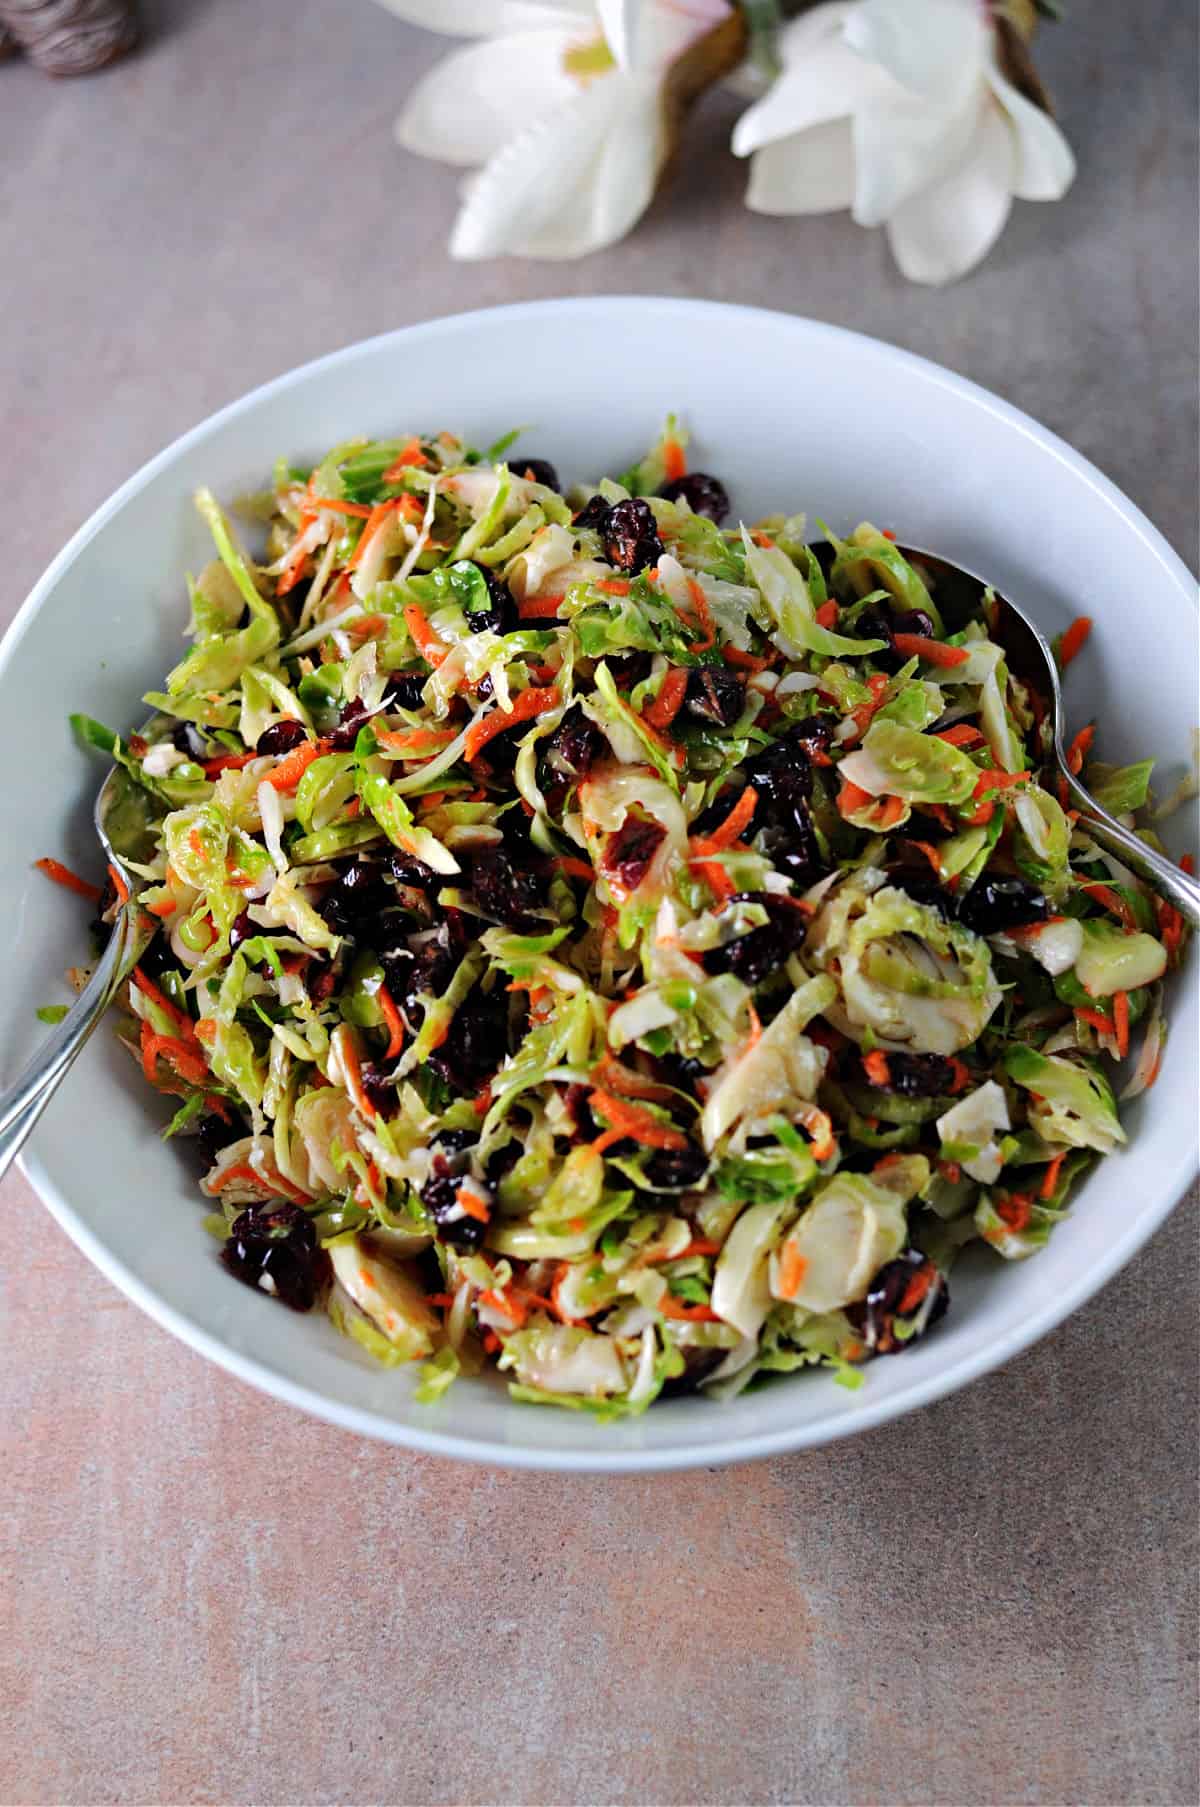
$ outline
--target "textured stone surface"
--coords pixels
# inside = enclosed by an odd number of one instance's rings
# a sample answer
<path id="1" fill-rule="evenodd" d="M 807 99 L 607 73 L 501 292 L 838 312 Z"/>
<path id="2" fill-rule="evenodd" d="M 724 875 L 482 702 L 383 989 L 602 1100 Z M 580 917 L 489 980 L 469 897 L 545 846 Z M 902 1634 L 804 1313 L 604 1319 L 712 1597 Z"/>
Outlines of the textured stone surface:
<path id="1" fill-rule="evenodd" d="M 326 1802 L 1068 1803 L 1188 1807 L 1196 1801 L 1197 1255 L 1194 1200 L 1093 1306 L 1011 1367 L 915 1417 L 843 1446 L 736 1471 L 615 1482 L 493 1475 L 364 1444 L 255 1396 L 168 1339 L 86 1265 L 14 1175 L 2 1187 L 0 1800 L 31 1803 Z M 940 295 L 904 286 L 881 241 L 837 219 L 792 224 L 754 219 L 737 205 L 745 173 L 717 156 L 733 107 L 710 101 L 692 140 L 703 147 L 631 242 L 583 265 L 451 267 L 443 254 L 457 176 L 396 154 L 389 127 L 404 90 L 442 47 L 363 0 L 159 0 L 143 54 L 94 82 L 52 86 L 20 62 L 0 68 L 0 438 L 5 450 L 4 618 L 77 523 L 147 455 L 243 389 L 333 345 L 434 313 L 532 295 L 644 290 L 763 302 L 845 322 L 943 360 L 1031 410 L 1108 470 L 1193 562 L 1196 556 L 1195 21 L 1178 0 L 1095 0 L 1044 40 L 1043 65 L 1082 163 L 1077 190 L 1062 208 L 1023 207 L 979 275 Z"/>

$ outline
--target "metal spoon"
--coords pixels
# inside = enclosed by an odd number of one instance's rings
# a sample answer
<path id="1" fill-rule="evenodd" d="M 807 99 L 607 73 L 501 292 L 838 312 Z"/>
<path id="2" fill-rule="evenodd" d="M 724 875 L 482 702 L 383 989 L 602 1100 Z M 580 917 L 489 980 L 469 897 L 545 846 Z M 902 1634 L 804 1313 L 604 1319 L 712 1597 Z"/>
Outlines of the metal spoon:
<path id="1" fill-rule="evenodd" d="M 1018 677 L 1030 683 L 1048 703 L 1054 757 L 1076 808 L 1087 818 L 1087 833 L 1175 906 L 1193 927 L 1200 927 L 1200 883 L 1149 846 L 1102 808 L 1068 765 L 1064 732 L 1064 706 L 1058 668 L 1047 640 L 1033 621 L 1016 605 L 993 590 L 985 613 L 983 596 L 988 587 L 983 579 L 946 560 L 916 548 L 901 547 L 902 554 L 933 578 L 936 601 L 950 631 L 956 631 L 973 619 L 986 619 L 991 639 L 1004 648 L 1009 669 Z"/>
<path id="2" fill-rule="evenodd" d="M 118 990 L 143 955 L 160 923 L 136 903 L 143 881 L 124 863 L 128 860 L 144 861 L 153 853 L 155 830 L 159 819 L 154 798 L 119 765 L 112 767 L 97 796 L 93 816 L 97 836 L 114 868 L 118 870 L 129 889 L 129 899 L 121 911 L 107 945 L 87 985 L 65 1017 L 6 1092 L 0 1095 L 0 1177 L 7 1170 Z"/>

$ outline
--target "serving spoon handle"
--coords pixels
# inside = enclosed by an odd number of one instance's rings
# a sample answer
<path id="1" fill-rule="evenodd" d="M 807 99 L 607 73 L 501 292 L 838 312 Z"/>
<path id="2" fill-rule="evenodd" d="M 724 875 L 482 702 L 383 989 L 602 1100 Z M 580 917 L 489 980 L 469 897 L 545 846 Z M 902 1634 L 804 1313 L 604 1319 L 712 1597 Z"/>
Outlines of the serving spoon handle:
<path id="1" fill-rule="evenodd" d="M 1200 928 L 1200 885 L 1198 881 L 1148 845 L 1135 834 L 1102 810 L 1090 793 L 1072 774 L 1065 758 L 1060 756 L 1059 763 L 1073 799 L 1085 820 L 1088 832 L 1096 842 L 1120 859 L 1171 903 L 1193 928 Z"/>
<path id="2" fill-rule="evenodd" d="M 64 1019 L 31 1058 L 14 1083 L 0 1097 L 0 1174 L 1 1178 L 33 1130 L 44 1109 L 100 1021 L 112 999 L 140 959 L 157 927 L 144 911 L 128 907 L 122 913 L 118 929 L 112 935 L 88 983 Z"/>

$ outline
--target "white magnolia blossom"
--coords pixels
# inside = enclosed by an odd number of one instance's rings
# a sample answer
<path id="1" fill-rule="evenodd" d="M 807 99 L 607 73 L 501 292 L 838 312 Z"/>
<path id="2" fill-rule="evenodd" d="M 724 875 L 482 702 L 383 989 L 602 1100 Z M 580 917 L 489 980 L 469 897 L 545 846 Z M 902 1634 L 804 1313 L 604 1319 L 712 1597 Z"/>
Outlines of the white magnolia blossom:
<path id="1" fill-rule="evenodd" d="M 398 140 L 411 151 L 472 169 L 450 243 L 451 255 L 470 260 L 506 255 L 570 259 L 606 247 L 626 234 L 649 205 L 670 147 L 664 96 L 668 71 L 689 48 L 731 14 L 727 0 L 514 0 L 382 0 L 398 16 L 433 30 L 480 40 L 449 55 L 418 84 L 396 125 Z"/>
<path id="2" fill-rule="evenodd" d="M 1074 178 L 1074 158 L 1058 126 L 1005 78 L 998 64 L 995 28 L 982 0 L 835 0 L 804 13 L 780 32 L 781 73 L 769 90 L 737 123 L 732 141 L 736 154 L 753 158 L 747 201 L 752 209 L 774 215 L 816 214 L 848 208 L 861 226 L 884 225 L 902 273 L 916 282 L 938 284 L 960 277 L 983 259 L 1005 226 L 1013 198 L 1044 201 L 1060 199 Z"/>

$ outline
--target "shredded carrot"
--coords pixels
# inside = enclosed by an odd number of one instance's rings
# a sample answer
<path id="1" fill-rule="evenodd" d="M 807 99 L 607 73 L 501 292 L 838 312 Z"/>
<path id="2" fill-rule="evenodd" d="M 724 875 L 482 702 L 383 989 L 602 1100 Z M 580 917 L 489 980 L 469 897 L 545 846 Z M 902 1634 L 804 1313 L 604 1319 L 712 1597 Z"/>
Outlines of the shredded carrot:
<path id="1" fill-rule="evenodd" d="M 494 709 L 471 725 L 465 738 L 464 755 L 467 761 L 473 760 L 486 744 L 497 735 L 515 724 L 555 708 L 561 700 L 557 687 L 532 687 L 515 695 L 508 710 Z"/>
<path id="2" fill-rule="evenodd" d="M 681 1149 L 687 1146 L 687 1140 L 683 1133 L 662 1122 L 646 1109 L 623 1100 L 608 1091 L 597 1089 L 590 1094 L 589 1103 L 594 1112 L 599 1108 L 610 1127 L 599 1140 L 603 1141 L 617 1132 L 615 1139 L 629 1136 L 646 1145 L 661 1148 Z"/>
<path id="3" fill-rule="evenodd" d="M 297 542 L 289 552 L 286 563 L 276 579 L 276 595 L 281 596 L 286 594 L 299 583 L 309 560 L 308 552 Z"/>
<path id="4" fill-rule="evenodd" d="M 735 895 L 736 887 L 724 868 L 717 860 L 693 860 L 692 866 L 701 876 L 709 886 L 718 902 L 724 902 Z"/>
<path id="5" fill-rule="evenodd" d="M 1196 864 L 1195 857 L 1190 853 L 1186 853 L 1180 857 L 1178 864 L 1181 870 L 1190 875 L 1195 876 Z"/>
<path id="6" fill-rule="evenodd" d="M 1076 1018 L 1088 1024 L 1100 1033 L 1111 1036 L 1114 1030 L 1114 1025 L 1113 1021 L 1098 1011 L 1089 1007 L 1077 1006 L 1074 1011 Z"/>
<path id="7" fill-rule="evenodd" d="M 874 801 L 872 794 L 848 779 L 843 778 L 841 784 L 837 800 L 837 806 L 840 814 L 845 818 L 851 813 L 858 811 Z"/>
<path id="8" fill-rule="evenodd" d="M 439 666 L 448 655 L 449 649 L 432 629 L 421 607 L 417 604 L 409 604 L 403 610 L 405 623 L 414 642 L 427 663 L 434 667 Z"/>
<path id="9" fill-rule="evenodd" d="M 307 506 L 315 510 L 323 509 L 353 517 L 368 519 L 373 511 L 369 505 L 325 497 L 314 496 L 310 498 Z"/>
<path id="10" fill-rule="evenodd" d="M 709 835 L 692 839 L 690 843 L 690 854 L 693 859 L 704 861 L 712 855 L 730 848 L 751 821 L 758 803 L 758 795 L 753 786 L 747 785 L 722 823 Z"/>
<path id="11" fill-rule="evenodd" d="M 259 756 L 255 750 L 237 755 L 231 754 L 219 756 L 204 762 L 204 772 L 206 779 L 212 780 L 225 770 L 242 769 Z"/>
<path id="12" fill-rule="evenodd" d="M 279 791 L 290 791 L 296 788 L 308 767 L 319 757 L 329 751 L 329 741 L 318 740 L 300 745 L 282 759 L 267 776 L 266 782 Z"/>
<path id="13" fill-rule="evenodd" d="M 691 652 L 699 652 L 708 650 L 715 644 L 716 628 L 707 599 L 699 582 L 693 578 L 688 578 L 689 595 L 697 613 L 700 625 L 704 630 L 704 636 L 693 641 L 690 648 Z"/>
<path id="14" fill-rule="evenodd" d="M 130 894 L 128 886 L 117 867 L 111 862 L 107 862 L 107 871 L 121 906 L 129 901 Z"/>
<path id="15" fill-rule="evenodd" d="M 503 1314 L 515 1327 L 520 1328 L 525 1322 L 527 1314 L 521 1302 L 509 1292 L 501 1292 L 491 1288 L 478 1294 L 479 1302 Z"/>
<path id="16" fill-rule="evenodd" d="M 1062 636 L 1059 645 L 1059 665 L 1064 671 L 1082 649 L 1090 634 L 1093 623 L 1091 617 L 1081 616 L 1074 620 Z"/>
<path id="17" fill-rule="evenodd" d="M 390 1033 L 390 1040 L 384 1055 L 384 1059 L 393 1059 L 401 1053 L 404 1045 L 405 1033 L 403 1021 L 399 1011 L 386 986 L 381 984 L 376 994 L 376 998 Z"/>
<path id="18" fill-rule="evenodd" d="M 865 1056 L 862 1063 L 868 1078 L 874 1086 L 887 1088 L 891 1082 L 890 1070 L 886 1054 L 876 1049 Z"/>
<path id="19" fill-rule="evenodd" d="M 368 614 L 346 624 L 346 632 L 352 640 L 364 640 L 384 631 L 387 625 L 387 618 L 380 614 Z"/>
<path id="20" fill-rule="evenodd" d="M 404 472 L 411 467 L 428 467 L 430 461 L 421 449 L 419 438 L 414 436 L 407 441 L 394 461 L 384 472 L 382 480 L 386 483 L 394 483 L 403 480 Z"/>
<path id="21" fill-rule="evenodd" d="M 882 530 L 882 537 L 889 541 L 895 543 L 897 536 L 893 530 Z"/>
<path id="22" fill-rule="evenodd" d="M 888 796 L 878 800 L 880 805 L 876 818 L 878 827 L 883 830 L 893 827 L 901 820 L 907 806 L 902 798 L 895 796 Z"/>
<path id="23" fill-rule="evenodd" d="M 679 668 L 672 668 L 666 673 L 657 696 L 643 711 L 642 720 L 657 730 L 665 730 L 674 719 L 682 705 L 689 681 L 689 671 Z"/>
<path id="24" fill-rule="evenodd" d="M 991 821 L 995 813 L 995 802 L 989 795 L 981 801 L 976 809 L 971 815 L 964 818 L 967 826 L 985 826 Z"/>
<path id="25" fill-rule="evenodd" d="M 945 668 L 956 667 L 968 661 L 969 653 L 965 647 L 953 647 L 938 641 L 907 633 L 894 633 L 891 640 L 895 649 L 905 659 L 916 657 L 930 664 Z"/>
<path id="26" fill-rule="evenodd" d="M 818 625 L 830 630 L 836 626 L 839 610 L 839 606 L 836 600 L 831 599 L 819 607 L 815 612 L 815 619 Z"/>
<path id="27" fill-rule="evenodd" d="M 995 1203 L 996 1213 L 1011 1231 L 1018 1234 L 1027 1228 L 1032 1215 L 1033 1201 L 1028 1195 L 1013 1193 Z"/>
<path id="28" fill-rule="evenodd" d="M 141 1032 L 141 1051 L 145 1075 L 152 1084 L 156 1082 L 156 1062 L 159 1055 L 169 1060 L 180 1077 L 194 1084 L 202 1085 L 208 1082 L 210 1077 L 207 1066 L 196 1051 L 180 1038 L 155 1033 L 151 1025 L 143 1020 Z"/>
<path id="29" fill-rule="evenodd" d="M 518 603 L 518 617 L 523 620 L 551 619 L 557 616 L 558 611 L 564 600 L 564 595 L 561 593 L 533 598 L 526 598 Z"/>
<path id="30" fill-rule="evenodd" d="M 668 1291 L 658 1304 L 657 1309 L 662 1316 L 674 1320 L 697 1322 L 720 1322 L 719 1316 L 710 1306 L 698 1305 L 686 1305 Z"/>
<path id="31" fill-rule="evenodd" d="M 209 1017 L 202 1017 L 194 1024 L 194 1032 L 198 1040 L 206 1044 L 211 1044 L 215 1041 L 218 1028 L 218 1024 L 215 1018 Z"/>
<path id="32" fill-rule="evenodd" d="M 947 729 L 940 731 L 934 736 L 954 746 L 966 749 L 977 747 L 983 744 L 985 738 L 979 730 L 965 723 L 958 723 Z"/>
<path id="33" fill-rule="evenodd" d="M 581 859 L 570 856 L 556 856 L 554 863 L 565 876 L 576 878 L 588 883 L 592 882 L 595 876 L 593 868 L 586 862 Z"/>
<path id="34" fill-rule="evenodd" d="M 778 1293 L 781 1298 L 789 1301 L 794 1299 L 802 1284 L 806 1273 L 808 1264 L 806 1259 L 795 1246 L 794 1242 L 788 1241 L 784 1246 L 779 1263 L 778 1284 Z"/>
<path id="35" fill-rule="evenodd" d="M 189 1015 L 170 1001 L 157 985 L 151 981 L 138 966 L 132 973 L 130 982 L 161 1010 L 174 1025 L 181 1036 L 190 1041 L 196 1041 L 196 1029 Z"/>
<path id="36" fill-rule="evenodd" d="M 1161 940 L 1167 951 L 1169 958 L 1173 960 L 1178 952 L 1183 937 L 1184 923 L 1182 915 L 1164 899 L 1158 898 L 1156 902 L 1156 912 Z"/>
<path id="37" fill-rule="evenodd" d="M 487 1113 L 492 1101 L 491 1085 L 485 1085 L 473 1101 L 472 1108 L 475 1114 L 482 1117 Z"/>
<path id="38" fill-rule="evenodd" d="M 1032 774 L 1028 770 L 1009 772 L 996 768 L 989 768 L 980 773 L 973 792 L 974 797 L 982 797 L 994 791 L 1011 788 L 1030 781 Z"/>
<path id="39" fill-rule="evenodd" d="M 751 537 L 754 544 L 764 549 L 770 549 L 774 547 L 776 543 L 772 537 L 764 531 L 759 530 L 752 533 Z"/>
<path id="40" fill-rule="evenodd" d="M 373 1119 L 377 1114 L 374 1106 L 364 1090 L 357 1052 L 348 1035 L 344 1035 L 338 1045 L 340 1061 L 346 1077 L 347 1090 L 353 1103 L 363 1116 Z"/>
<path id="41" fill-rule="evenodd" d="M 607 594 L 619 596 L 628 595 L 631 585 L 630 580 L 618 579 L 606 579 L 598 582 L 594 587 Z"/>
<path id="42" fill-rule="evenodd" d="M 1128 1057 L 1130 1043 L 1129 1030 L 1129 999 L 1126 991 L 1117 991 L 1113 997 L 1113 1015 L 1118 1057 L 1122 1059 Z"/>
<path id="43" fill-rule="evenodd" d="M 956 1057 L 950 1057 L 950 1063 L 952 1070 L 952 1082 L 949 1089 L 952 1094 L 956 1094 L 964 1090 L 971 1080 L 971 1073 L 967 1066 Z"/>
<path id="44" fill-rule="evenodd" d="M 484 1335 L 482 1340 L 485 1352 L 489 1354 L 495 1354 L 502 1346 L 501 1340 L 495 1332 L 489 1329 Z"/>
<path id="45" fill-rule="evenodd" d="M 1066 1158 L 1066 1151 L 1055 1156 L 1048 1164 L 1039 1191 L 1039 1197 L 1043 1200 L 1047 1200 L 1052 1197 L 1057 1187 L 1060 1171 Z"/>
<path id="46" fill-rule="evenodd" d="M 1137 921 L 1128 903 L 1109 885 L 1096 881 L 1081 881 L 1079 887 L 1120 921 L 1129 934 L 1137 931 Z"/>
<path id="47" fill-rule="evenodd" d="M 941 875 L 942 857 L 939 847 L 935 844 L 922 841 L 913 841 L 913 845 L 926 855 L 935 873 Z"/>
<path id="48" fill-rule="evenodd" d="M 959 1163 L 955 1161 L 939 1160 L 936 1164 L 937 1170 L 941 1177 L 951 1184 L 958 1184 L 961 1178 L 961 1168 Z"/>
<path id="49" fill-rule="evenodd" d="M 606 1091 L 623 1096 L 669 1102 L 673 1095 L 672 1088 L 634 1072 L 606 1054 L 592 1070 L 591 1078 L 594 1085 Z"/>
<path id="50" fill-rule="evenodd" d="M 1085 758 L 1090 751 L 1095 735 L 1095 724 L 1087 724 L 1074 737 L 1067 751 L 1067 762 L 1069 770 L 1076 776 L 1080 773 Z"/>
<path id="51" fill-rule="evenodd" d="M 98 901 L 102 895 L 101 888 L 81 878 L 58 860 L 48 857 L 36 861 L 34 866 L 54 882 L 65 888 L 90 901 Z"/>
<path id="52" fill-rule="evenodd" d="M 755 675 L 769 668 L 775 661 L 775 657 L 759 657 L 730 644 L 723 647 L 723 655 L 728 664 L 747 670 Z"/>
<path id="53" fill-rule="evenodd" d="M 174 914 L 179 907 L 175 899 L 170 897 L 152 904 L 146 903 L 145 907 L 149 913 L 161 919 L 165 919 Z"/>
<path id="54" fill-rule="evenodd" d="M 912 1314 L 926 1297 L 934 1283 L 935 1271 L 931 1264 L 925 1264 L 912 1276 L 896 1308 L 897 1315 L 906 1316 Z"/>
<path id="55" fill-rule="evenodd" d="M 459 1187 L 455 1193 L 456 1204 L 472 1219 L 484 1223 L 489 1221 L 490 1214 L 487 1205 L 468 1187 Z"/>
<path id="56" fill-rule="evenodd" d="M 402 731 L 375 731 L 375 738 L 378 745 L 386 749 L 409 753 L 428 753 L 442 748 L 456 737 L 456 732 L 453 728 L 440 729 L 429 727 L 420 727 Z"/>
<path id="57" fill-rule="evenodd" d="M 560 1262 L 556 1270 L 550 1293 L 550 1302 L 555 1315 L 565 1324 L 580 1326 L 587 1324 L 586 1318 L 576 1318 L 569 1315 L 561 1302 L 561 1290 L 570 1270 L 570 1263 Z"/>
<path id="58" fill-rule="evenodd" d="M 673 482 L 677 481 L 686 475 L 687 468 L 685 454 L 680 444 L 672 438 L 667 438 L 663 444 L 662 453 L 664 470 L 666 479 Z"/>

